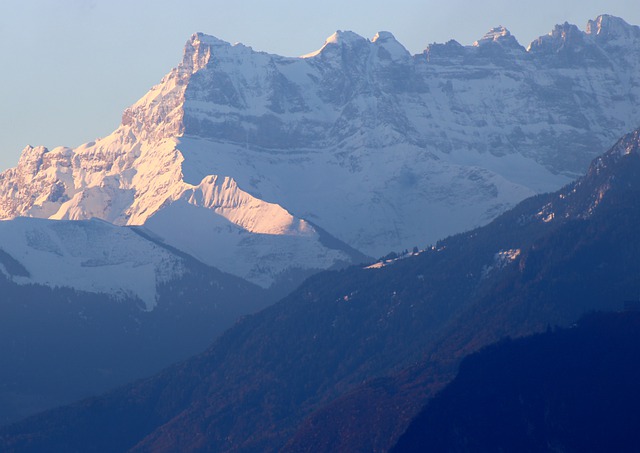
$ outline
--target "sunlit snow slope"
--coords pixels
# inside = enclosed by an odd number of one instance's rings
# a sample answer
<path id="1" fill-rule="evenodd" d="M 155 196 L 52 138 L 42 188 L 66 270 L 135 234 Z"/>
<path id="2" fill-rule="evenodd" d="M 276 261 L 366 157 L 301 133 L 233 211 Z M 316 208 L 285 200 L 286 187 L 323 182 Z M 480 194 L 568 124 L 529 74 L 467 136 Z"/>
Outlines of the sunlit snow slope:
<path id="1" fill-rule="evenodd" d="M 19 284 L 39 284 L 54 287 L 65 287 L 87 292 L 111 294 L 124 299 L 139 299 L 146 310 L 152 309 L 157 301 L 157 287 L 180 277 L 185 273 L 185 266 L 182 259 L 141 236 L 129 228 L 118 227 L 99 220 L 66 222 L 57 222 L 39 219 L 19 218 L 12 221 L 0 222 L 0 270 L 7 279 Z"/>
<path id="2" fill-rule="evenodd" d="M 450 234 L 482 224 L 530 194 L 556 189 L 584 170 L 595 155 L 640 122 L 640 28 L 608 15 L 589 22 L 585 32 L 570 24 L 559 25 L 524 49 L 506 29 L 498 27 L 469 47 L 453 42 L 430 45 L 423 53 L 412 56 L 386 31 L 369 40 L 350 32 L 336 31 L 320 50 L 296 59 L 272 55 L 197 33 L 186 43 L 183 61 L 125 113 L 120 127 L 109 136 L 75 148 L 25 148 L 17 167 L 0 174 L 0 218 L 28 216 L 58 219 L 100 218 L 118 225 L 142 225 L 167 243 L 221 269 L 266 286 L 291 269 L 321 269 L 352 259 L 344 250 L 327 247 L 315 225 L 362 252 L 376 256 L 415 245 L 422 246 Z"/>

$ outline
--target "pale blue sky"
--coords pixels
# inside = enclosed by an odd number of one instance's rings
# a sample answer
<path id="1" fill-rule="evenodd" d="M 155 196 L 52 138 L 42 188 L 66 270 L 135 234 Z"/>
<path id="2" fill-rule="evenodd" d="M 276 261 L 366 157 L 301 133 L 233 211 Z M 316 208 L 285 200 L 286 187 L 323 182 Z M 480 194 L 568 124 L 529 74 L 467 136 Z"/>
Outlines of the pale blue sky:
<path id="1" fill-rule="evenodd" d="M 0 7 L 0 50 L 3 66 L 0 76 L 0 122 L 3 132 L 0 138 L 0 170 L 15 165 L 22 149 L 27 144 L 53 147 L 63 145 L 72 147 L 110 133 L 119 123 L 122 110 L 140 97 L 180 60 L 184 44 L 192 33 L 200 31 L 231 42 L 241 42 L 258 50 L 294 57 L 315 50 L 337 29 L 351 30 L 370 39 L 379 30 L 391 31 L 411 53 L 418 53 L 429 43 L 455 39 L 469 45 L 493 26 L 505 25 L 525 47 L 531 40 L 550 31 L 556 23 L 568 21 L 584 29 L 587 20 L 605 12 L 619 16 L 632 24 L 640 24 L 640 0 L 478 0 L 421 0 L 327 0 L 315 2 L 296 0 L 237 0 L 233 1 L 161 0 L 2 0 Z"/>

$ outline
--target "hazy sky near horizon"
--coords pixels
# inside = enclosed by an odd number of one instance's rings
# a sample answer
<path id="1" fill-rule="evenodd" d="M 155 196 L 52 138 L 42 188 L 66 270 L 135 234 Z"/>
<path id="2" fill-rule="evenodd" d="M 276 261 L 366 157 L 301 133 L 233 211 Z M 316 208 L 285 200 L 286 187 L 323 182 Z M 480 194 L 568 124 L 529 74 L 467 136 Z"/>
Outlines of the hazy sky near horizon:
<path id="1" fill-rule="evenodd" d="M 335 30 L 351 30 L 367 38 L 382 30 L 390 31 L 413 54 L 420 52 L 430 43 L 454 39 L 467 46 L 494 26 L 505 25 L 525 47 L 535 38 L 549 32 L 555 24 L 567 21 L 584 30 L 587 21 L 605 13 L 621 17 L 631 24 L 640 24 L 640 2 L 628 0 L 492 0 L 474 1 L 452 0 L 366 0 L 308 2 L 289 0 L 242 0 L 228 1 L 208 0 L 3 0 L 1 8 L 0 49 L 4 66 L 0 74 L 0 122 L 3 132 L 0 138 L 0 170 L 14 166 L 24 145 L 67 146 L 74 147 L 110 133 L 119 125 L 122 111 L 143 95 L 180 61 L 184 44 L 192 33 L 200 31 L 233 43 L 241 42 L 257 50 L 289 56 L 298 56 L 318 49 Z"/>

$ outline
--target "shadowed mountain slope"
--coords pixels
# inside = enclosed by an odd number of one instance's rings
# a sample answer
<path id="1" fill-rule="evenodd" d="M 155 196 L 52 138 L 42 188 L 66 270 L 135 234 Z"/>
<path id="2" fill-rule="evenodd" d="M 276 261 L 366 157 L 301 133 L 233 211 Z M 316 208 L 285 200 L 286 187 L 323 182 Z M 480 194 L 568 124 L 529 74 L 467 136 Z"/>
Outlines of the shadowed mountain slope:
<path id="1" fill-rule="evenodd" d="M 583 312 L 595 309 L 619 309 L 623 301 L 640 293 L 640 241 L 636 232 L 640 219 L 640 149 L 638 130 L 620 140 L 609 152 L 593 161 L 586 175 L 558 192 L 530 198 L 485 227 L 444 240 L 417 254 L 370 267 L 318 274 L 281 302 L 245 319 L 221 336 L 206 352 L 157 375 L 99 397 L 24 420 L 0 431 L 0 444 L 5 451 L 92 451 L 310 451 L 383 451 L 391 447 L 430 396 L 452 378 L 462 357 L 507 335 L 519 336 L 574 322 Z"/>
<path id="2" fill-rule="evenodd" d="M 556 451 L 572 452 L 597 451 L 631 452 L 640 449 L 640 436 L 638 432 L 640 396 L 637 387 L 640 376 L 640 313 L 625 313 L 589 315 L 571 329 L 562 329 L 516 340 L 504 340 L 464 359 L 457 377 L 427 405 L 411 424 L 391 452 L 483 452 L 514 451 L 523 452 Z"/>

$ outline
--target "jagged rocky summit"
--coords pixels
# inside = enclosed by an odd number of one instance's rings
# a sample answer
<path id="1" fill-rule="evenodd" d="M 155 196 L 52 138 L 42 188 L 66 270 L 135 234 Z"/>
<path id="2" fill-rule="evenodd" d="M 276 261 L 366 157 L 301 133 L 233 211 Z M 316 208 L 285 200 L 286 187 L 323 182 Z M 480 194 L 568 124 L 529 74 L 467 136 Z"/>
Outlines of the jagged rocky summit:
<path id="1" fill-rule="evenodd" d="M 570 24 L 559 25 L 524 49 L 505 27 L 496 27 L 470 47 L 453 42 L 429 45 L 424 52 L 413 56 L 388 32 L 381 32 L 370 40 L 348 31 L 338 31 L 316 52 L 297 58 L 273 55 L 197 33 L 186 44 L 183 61 L 123 114 L 122 123 L 111 135 L 75 148 L 26 147 L 17 166 L 0 174 L 0 219 L 26 216 L 59 219 L 99 218 L 118 225 L 143 225 L 145 233 L 202 261 L 266 287 L 292 272 L 328 268 L 359 259 L 353 248 L 371 256 L 429 243 L 443 237 L 484 223 L 529 195 L 558 188 L 586 169 L 590 160 L 625 132 L 640 125 L 640 29 L 614 16 L 599 16 L 582 31 Z"/>

